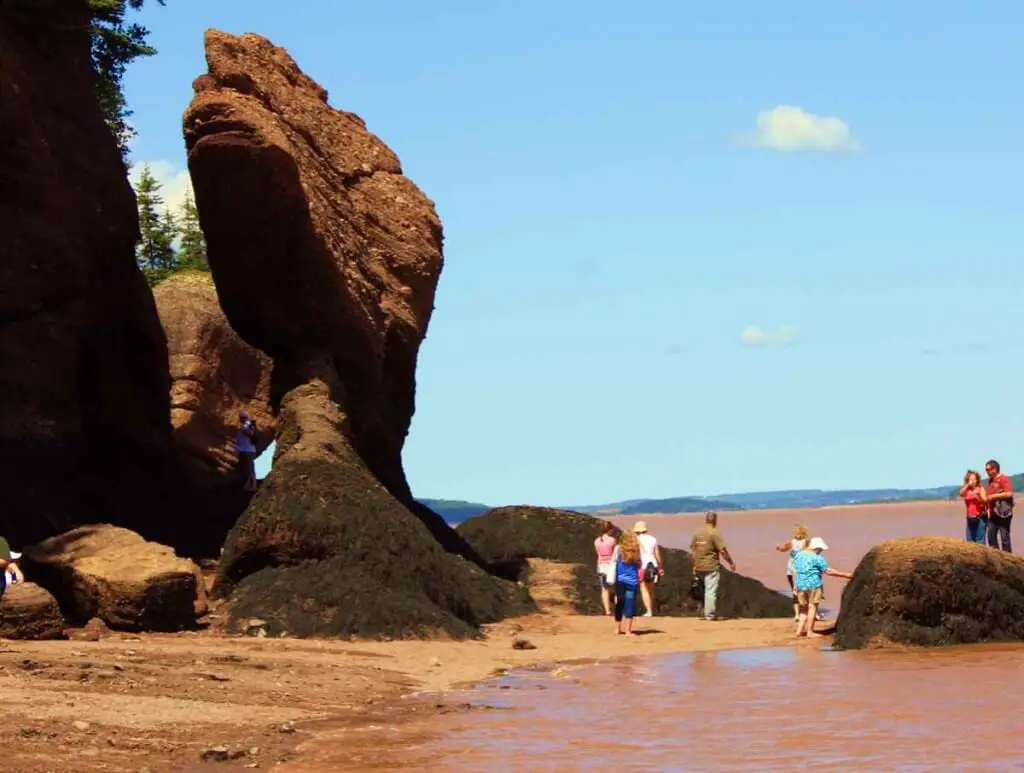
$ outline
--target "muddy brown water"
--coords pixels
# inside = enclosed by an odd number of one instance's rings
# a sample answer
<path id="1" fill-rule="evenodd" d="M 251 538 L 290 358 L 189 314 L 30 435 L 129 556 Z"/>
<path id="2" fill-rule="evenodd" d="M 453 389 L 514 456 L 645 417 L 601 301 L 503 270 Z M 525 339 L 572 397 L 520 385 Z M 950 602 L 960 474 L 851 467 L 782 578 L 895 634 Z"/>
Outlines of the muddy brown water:
<path id="1" fill-rule="evenodd" d="M 464 700 L 486 709 L 437 718 L 412 740 L 399 734 L 371 767 L 377 770 L 472 771 L 588 771 L 601 770 L 728 771 L 783 771 L 818 766 L 860 771 L 1024 771 L 1024 746 L 1019 696 L 1024 692 L 1024 646 L 991 646 L 922 651 L 840 652 L 806 641 L 798 646 L 654 656 L 589 665 L 516 672 L 447 699 Z M 742 571 L 778 588 L 784 584 L 785 557 L 771 549 L 800 520 L 828 542 L 833 566 L 852 570 L 866 549 L 887 538 L 920 534 L 960 536 L 963 510 L 952 504 L 925 504 L 870 508 L 723 514 L 721 527 Z M 702 516 L 647 517 L 650 528 L 667 545 L 685 546 Z M 837 604 L 842 584 L 832 583 L 828 596 Z"/>

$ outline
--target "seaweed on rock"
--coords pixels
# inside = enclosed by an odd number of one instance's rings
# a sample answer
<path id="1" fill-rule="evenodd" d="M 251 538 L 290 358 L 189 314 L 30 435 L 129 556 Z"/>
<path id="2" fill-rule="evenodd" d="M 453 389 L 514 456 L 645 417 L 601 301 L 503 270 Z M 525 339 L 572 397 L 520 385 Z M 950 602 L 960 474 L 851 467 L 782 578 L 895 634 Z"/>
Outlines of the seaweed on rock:
<path id="1" fill-rule="evenodd" d="M 585 514 L 548 508 L 523 506 L 499 508 L 462 523 L 457 530 L 484 559 L 500 565 L 520 567 L 521 579 L 526 579 L 526 559 L 539 558 L 577 565 L 574 571 L 573 603 L 576 610 L 585 614 L 597 614 L 601 612 L 599 587 L 595 564 L 594 541 L 600 532 L 601 521 Z M 792 613 L 792 602 L 754 579 L 723 569 L 719 593 L 718 611 L 721 616 L 757 618 L 789 617 Z M 655 601 L 660 615 L 695 615 L 701 606 L 690 598 L 692 563 L 689 553 L 683 550 L 661 547 L 666 572 L 656 586 Z"/>
<path id="2" fill-rule="evenodd" d="M 887 644 L 929 646 L 975 643 L 989 641 L 1024 641 L 1024 558 L 952 538 L 916 537 L 885 542 L 870 550 L 860 562 L 844 592 L 835 641 L 837 646 L 853 649 Z"/>

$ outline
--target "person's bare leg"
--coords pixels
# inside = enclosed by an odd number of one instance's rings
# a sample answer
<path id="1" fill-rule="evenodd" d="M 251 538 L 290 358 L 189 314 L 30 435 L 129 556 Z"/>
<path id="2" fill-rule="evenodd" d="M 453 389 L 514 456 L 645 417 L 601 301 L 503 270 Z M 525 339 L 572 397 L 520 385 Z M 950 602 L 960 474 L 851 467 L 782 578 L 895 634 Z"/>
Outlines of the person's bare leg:
<path id="1" fill-rule="evenodd" d="M 792 575 L 787 575 L 788 583 L 793 597 L 794 617 L 794 621 L 799 620 L 800 612 L 799 602 L 797 600 L 793 577 Z"/>
<path id="2" fill-rule="evenodd" d="M 798 638 L 803 635 L 807 617 L 807 610 L 799 606 L 799 603 L 797 606 L 797 614 L 796 637 Z"/>
<path id="3" fill-rule="evenodd" d="M 632 617 L 624 619 L 625 627 L 625 636 L 633 636 L 637 635 L 633 632 L 633 625 L 634 619 Z"/>
<path id="4" fill-rule="evenodd" d="M 646 613 L 648 613 L 652 617 L 654 613 L 653 602 L 652 584 L 645 582 L 641 582 L 640 585 L 641 594 Z"/>
<path id="5" fill-rule="evenodd" d="M 601 589 L 602 602 L 605 615 L 610 617 L 613 613 L 611 603 L 611 590 L 604 584 Z"/>
<path id="6" fill-rule="evenodd" d="M 814 631 L 814 624 L 816 620 L 818 605 L 817 603 L 811 603 L 808 608 L 807 621 L 807 634 L 808 638 L 822 638 L 823 635 Z"/>

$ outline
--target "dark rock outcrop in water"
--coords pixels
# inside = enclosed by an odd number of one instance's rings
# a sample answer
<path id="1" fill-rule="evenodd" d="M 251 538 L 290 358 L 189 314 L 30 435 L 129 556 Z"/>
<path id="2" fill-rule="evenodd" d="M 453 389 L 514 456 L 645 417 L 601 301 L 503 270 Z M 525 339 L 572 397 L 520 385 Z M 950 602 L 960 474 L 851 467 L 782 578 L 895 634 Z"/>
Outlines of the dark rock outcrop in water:
<path id="1" fill-rule="evenodd" d="M 169 517 L 153 494 L 171 448 L 168 408 L 169 384 L 163 335 L 151 294 L 135 264 L 134 245 L 139 232 L 134 197 L 114 140 L 97 106 L 91 62 L 87 4 L 7 0 L 0 8 L 0 169 L 4 179 L 0 196 L 0 491 L 4 492 L 0 532 L 18 546 L 58 533 L 79 521 L 102 518 L 139 526 L 167 524 Z"/>
<path id="2" fill-rule="evenodd" d="M 858 565 L 843 594 L 835 641 L 836 645 L 852 649 L 890 644 L 931 646 L 996 641 L 1024 641 L 1024 558 L 952 538 L 918 537 L 890 541 L 880 544 L 867 553 Z"/>
<path id="3" fill-rule="evenodd" d="M 206 596 L 200 570 L 193 562 L 177 557 L 171 548 L 147 541 L 129 530 L 107 525 L 93 525 L 79 528 L 45 541 L 26 550 L 22 560 L 26 574 L 54 594 L 69 619 L 82 623 L 96 617 L 111 627 L 126 630 L 175 631 L 194 627 L 197 616 L 206 612 Z"/>
<path id="4" fill-rule="evenodd" d="M 576 587 L 574 603 L 578 611 L 589 614 L 602 612 L 596 568 L 594 541 L 599 535 L 601 521 L 589 515 L 555 509 L 524 506 L 499 508 L 460 524 L 458 530 L 482 557 L 491 562 L 519 567 L 522 572 L 526 570 L 526 559 L 537 558 L 578 565 L 575 571 Z M 728 617 L 769 618 L 792 616 L 792 602 L 758 581 L 722 568 L 718 601 L 718 614 Z M 695 615 L 701 607 L 689 597 L 693 562 L 685 550 L 661 547 L 666 573 L 656 585 L 655 600 L 659 615 Z"/>
<path id="5" fill-rule="evenodd" d="M 431 201 L 402 174 L 398 158 L 353 115 L 330 108 L 325 90 L 303 74 L 287 53 L 262 37 L 209 31 L 205 39 L 209 73 L 195 80 L 196 95 L 183 120 L 189 164 L 212 271 L 222 306 L 235 331 L 274 360 L 272 392 L 280 407 L 274 469 L 226 540 L 216 592 L 232 593 L 235 619 L 255 616 L 293 634 L 412 636 L 441 628 L 456 636 L 470 635 L 482 624 L 524 607 L 513 585 L 498 581 L 479 566 L 475 554 L 441 518 L 412 499 L 401 463 L 401 451 L 413 412 L 417 352 L 428 325 L 442 263 L 442 230 Z"/>

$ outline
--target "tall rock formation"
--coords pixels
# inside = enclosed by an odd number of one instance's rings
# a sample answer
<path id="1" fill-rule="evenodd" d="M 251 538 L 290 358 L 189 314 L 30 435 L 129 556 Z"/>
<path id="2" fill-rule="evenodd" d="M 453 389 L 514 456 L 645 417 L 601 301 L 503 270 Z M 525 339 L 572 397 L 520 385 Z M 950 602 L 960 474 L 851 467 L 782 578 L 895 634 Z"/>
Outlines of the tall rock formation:
<path id="1" fill-rule="evenodd" d="M 414 409 L 414 378 L 418 350 L 427 328 L 442 263 L 442 229 L 432 203 L 402 172 L 398 158 L 354 115 L 330 108 L 326 91 L 301 72 L 287 52 L 256 35 L 234 36 L 210 30 L 205 38 L 209 73 L 196 78 L 194 99 L 183 120 L 189 165 L 212 270 L 224 312 L 238 334 L 274 359 L 272 390 L 281 407 L 274 470 L 226 541 L 217 588 L 234 593 L 236 615 L 255 615 L 295 634 L 415 635 L 438 627 L 460 636 L 510 611 L 512 589 L 480 569 L 469 546 L 434 513 L 414 503 L 401 465 L 401 451 Z"/>
<path id="2" fill-rule="evenodd" d="M 165 342 L 151 294 L 135 264 L 134 247 L 138 234 L 135 200 L 114 140 L 104 122 L 95 98 L 86 3 L 5 0 L 0 6 L 0 203 L 0 492 L 0 532 L 17 547 L 54 534 L 81 520 L 106 520 L 139 529 L 155 539 L 167 538 L 175 529 L 167 507 L 173 494 L 168 387 Z"/>

